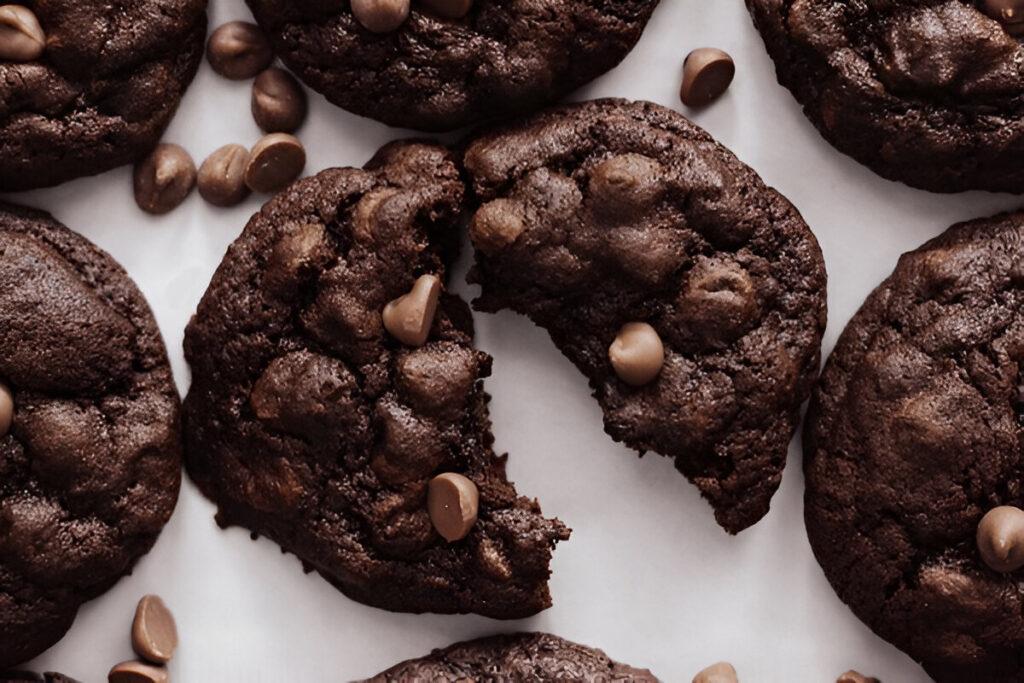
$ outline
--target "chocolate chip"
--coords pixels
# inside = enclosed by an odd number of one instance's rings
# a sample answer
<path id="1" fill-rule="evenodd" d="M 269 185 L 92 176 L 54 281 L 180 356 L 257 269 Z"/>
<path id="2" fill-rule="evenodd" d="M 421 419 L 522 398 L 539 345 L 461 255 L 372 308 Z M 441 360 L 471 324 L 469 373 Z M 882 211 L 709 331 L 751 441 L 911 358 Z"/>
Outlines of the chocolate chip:
<path id="1" fill-rule="evenodd" d="M 432 478 L 428 488 L 428 510 L 431 521 L 438 533 L 449 542 L 454 542 L 466 537 L 477 520 L 479 504 L 479 493 L 476 485 L 466 477 L 457 473 L 445 473 Z"/>
<path id="2" fill-rule="evenodd" d="M 388 303 L 383 310 L 382 315 L 384 327 L 393 337 L 410 346 L 421 346 L 426 342 L 435 316 L 442 287 L 440 279 L 435 275 L 426 274 L 419 277 L 410 292 Z"/>
<path id="3" fill-rule="evenodd" d="M 2 5 L 0 9 L 0 59 L 18 62 L 25 62 L 33 60 L 41 56 L 45 49 L 46 37 L 34 13 L 26 7 L 19 5 Z"/>
<path id="4" fill-rule="evenodd" d="M 1012 34 L 1024 33 L 1024 0 L 982 0 L 981 4 L 986 14 L 1002 23 L 1007 31 Z"/>
<path id="5" fill-rule="evenodd" d="M 493 256 L 516 241 L 527 228 L 518 202 L 504 198 L 498 198 L 482 205 L 473 216 L 469 229 L 469 235 L 474 247 L 487 255 Z"/>
<path id="6" fill-rule="evenodd" d="M 285 133 L 272 133 L 263 138 L 252 148 L 244 176 L 245 184 L 255 192 L 268 194 L 278 192 L 298 178 L 305 166 L 306 154 L 301 142 L 293 136 Z"/>
<path id="7" fill-rule="evenodd" d="M 871 677 L 867 677 L 853 670 L 849 670 L 841 675 L 837 680 L 836 683 L 880 683 L 879 679 Z"/>
<path id="8" fill-rule="evenodd" d="M 178 636 L 173 616 L 162 600 L 157 595 L 146 595 L 139 601 L 132 627 L 132 645 L 136 654 L 147 661 L 158 664 L 164 664 L 171 659 L 178 644 Z"/>
<path id="9" fill-rule="evenodd" d="M 249 195 L 250 191 L 245 182 L 245 172 L 249 159 L 249 151 L 243 146 L 236 144 L 230 144 L 217 149 L 203 162 L 198 171 L 197 184 L 199 194 L 208 202 L 216 206 L 227 207 L 237 205 Z"/>
<path id="10" fill-rule="evenodd" d="M 141 209 L 153 214 L 165 214 L 181 204 L 191 191 L 196 182 L 197 172 L 193 161 L 187 151 L 175 144 L 160 144 L 145 158 L 136 164 L 134 172 L 134 188 L 136 202 Z"/>
<path id="11" fill-rule="evenodd" d="M 422 4 L 439 16 L 448 19 L 458 19 L 463 17 L 468 14 L 472 7 L 474 0 L 422 0 Z"/>
<path id="12" fill-rule="evenodd" d="M 108 683 L 168 683 L 168 673 L 165 668 L 136 661 L 127 661 L 114 666 L 108 674 Z"/>
<path id="13" fill-rule="evenodd" d="M 8 387 L 0 382 L 0 438 L 4 437 L 9 431 L 13 421 L 14 409 L 13 396 Z"/>
<path id="14" fill-rule="evenodd" d="M 353 14 L 358 22 L 369 31 L 382 34 L 397 30 L 409 16 L 410 8 L 410 0 L 352 0 L 351 7 Z"/>
<path id="15" fill-rule="evenodd" d="M 589 194 L 603 212 L 611 214 L 616 217 L 631 216 L 641 207 L 646 207 L 657 201 L 663 189 L 664 170 L 660 163 L 653 159 L 639 154 L 629 153 L 609 158 L 597 166 L 590 175 Z"/>
<path id="16" fill-rule="evenodd" d="M 210 37 L 207 46 L 207 58 L 214 71 L 227 78 L 237 80 L 252 78 L 267 68 L 273 60 L 273 54 L 266 36 L 259 27 L 251 23 L 234 21 L 225 24 L 216 29 Z"/>
<path id="17" fill-rule="evenodd" d="M 719 662 L 702 670 L 693 678 L 692 683 L 738 683 L 737 673 L 731 664 L 724 662 Z"/>
<path id="18" fill-rule="evenodd" d="M 305 92 L 292 74 L 280 68 L 271 68 L 262 72 L 255 80 L 252 93 L 251 108 L 254 119 L 259 127 L 267 133 L 279 132 L 290 133 L 298 129 L 305 120 L 307 113 L 307 100 Z"/>
<path id="19" fill-rule="evenodd" d="M 616 373 L 621 380 L 633 386 L 641 386 L 650 382 L 658 376 L 664 363 L 664 347 L 658 334 L 650 324 L 634 321 L 623 326 L 609 348 L 609 358 Z"/>
<path id="20" fill-rule="evenodd" d="M 731 57 L 723 51 L 715 48 L 701 48 L 691 52 L 684 62 L 684 76 L 680 95 L 683 103 L 691 107 L 700 107 L 708 105 L 724 93 L 733 79 L 735 72 L 735 65 Z"/>
<path id="21" fill-rule="evenodd" d="M 1024 566 L 1024 510 L 1011 506 L 999 506 L 987 512 L 978 525 L 976 540 L 979 551 L 984 562 L 995 571 L 1003 573 L 1012 572 Z"/>

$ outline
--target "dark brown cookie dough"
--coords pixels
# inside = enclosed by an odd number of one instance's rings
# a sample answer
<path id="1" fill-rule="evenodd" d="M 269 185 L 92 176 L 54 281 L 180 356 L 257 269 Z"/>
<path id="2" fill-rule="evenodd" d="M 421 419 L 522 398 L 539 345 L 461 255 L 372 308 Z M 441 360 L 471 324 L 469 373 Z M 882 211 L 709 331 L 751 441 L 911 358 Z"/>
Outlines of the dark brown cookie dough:
<path id="1" fill-rule="evenodd" d="M 281 544 L 355 600 L 394 611 L 475 612 L 498 618 L 525 617 L 549 606 L 548 565 L 555 542 L 569 537 L 561 522 L 542 518 L 537 503 L 519 496 L 505 476 L 505 457 L 493 454 L 486 395 L 479 380 L 490 373 L 490 357 L 472 348 L 472 319 L 467 305 L 455 296 L 443 294 L 426 344 L 413 348 L 387 334 L 381 313 L 388 303 L 408 292 L 419 275 L 443 276 L 457 249 L 463 185 L 452 155 L 444 148 L 418 143 L 394 143 L 383 148 L 364 169 L 333 169 L 296 183 L 268 203 L 229 250 L 186 333 L 185 350 L 194 381 L 185 403 L 187 467 L 202 491 L 219 505 L 219 523 L 240 525 Z M 448 543 L 434 530 L 427 508 L 428 483 L 445 471 L 467 476 L 479 489 L 479 517 L 464 539 Z"/>
<path id="2" fill-rule="evenodd" d="M 1024 595 L 1021 570 L 1001 575 L 984 564 L 975 539 L 980 519 L 995 506 L 1024 504 L 1020 369 L 1024 356 L 1024 214 L 1009 214 L 958 225 L 901 259 L 893 274 L 873 292 L 845 329 L 813 395 L 805 429 L 806 523 L 813 550 L 840 598 L 879 635 L 914 656 L 938 681 L 1004 683 L 1024 681 Z"/>
<path id="3" fill-rule="evenodd" d="M 156 145 L 200 63 L 206 28 L 206 0 L 18 0 L 36 14 L 47 37 L 46 49 L 38 60 L 21 63 L 0 60 L 0 191 L 13 191 L 53 185 L 81 176 L 96 174 L 141 158 Z"/>
<path id="4" fill-rule="evenodd" d="M 557 347 L 586 375 L 603 409 L 607 433 L 638 451 L 653 451 L 671 457 L 714 507 L 717 521 L 733 534 L 763 518 L 778 485 L 801 404 L 819 367 L 821 333 L 825 323 L 825 271 L 818 243 L 794 207 L 700 128 L 676 113 L 652 103 L 602 100 L 557 109 L 474 140 L 465 154 L 465 165 L 480 204 L 469 231 L 477 253 L 470 279 L 484 288 L 474 306 L 489 313 L 506 307 L 526 315 L 549 332 Z M 663 343 L 664 363 L 654 380 L 636 387 L 619 379 L 608 352 L 621 327 L 634 322 L 651 324 Z"/>
<path id="5" fill-rule="evenodd" d="M 844 0 L 745 0 L 775 64 L 779 81 L 792 91 L 810 119 L 828 141 L 884 177 L 929 190 L 947 192 L 978 189 L 1024 193 L 1024 52 L 1013 26 L 997 21 L 982 10 L 986 3 L 961 0 L 880 0 L 867 2 Z"/>
<path id="6" fill-rule="evenodd" d="M 377 35 L 360 25 L 347 3 L 297 3 L 290 0 L 246 0 L 258 21 L 269 34 L 277 52 L 291 69 L 310 86 L 341 107 L 391 125 L 426 130 L 448 130 L 487 119 L 510 117 L 552 102 L 617 65 L 638 40 L 658 0 L 548 0 L 540 3 L 515 0 L 476 0 L 464 19 L 444 19 L 429 10 L 421 0 L 414 0 L 410 15 L 396 31 Z"/>
<path id="7" fill-rule="evenodd" d="M 445 681 L 487 680 L 530 681 L 569 680 L 598 683 L 624 682 L 639 683 L 657 683 L 657 678 L 648 670 L 635 668 L 610 660 L 603 651 L 581 645 L 545 633 L 520 633 L 494 636 L 455 644 L 442 650 L 436 650 L 426 657 L 405 661 L 362 683 L 383 683 L 403 681 L 430 681 L 434 683 Z"/>
<path id="8" fill-rule="evenodd" d="M 68 630 L 80 605 L 109 589 L 152 545 L 176 504 L 181 474 L 179 401 L 160 334 L 145 300 L 129 277 L 108 255 L 41 212 L 0 203 L 0 381 L 12 390 L 15 418 L 10 433 L 0 437 L 0 668 L 26 661 L 55 643 Z"/>

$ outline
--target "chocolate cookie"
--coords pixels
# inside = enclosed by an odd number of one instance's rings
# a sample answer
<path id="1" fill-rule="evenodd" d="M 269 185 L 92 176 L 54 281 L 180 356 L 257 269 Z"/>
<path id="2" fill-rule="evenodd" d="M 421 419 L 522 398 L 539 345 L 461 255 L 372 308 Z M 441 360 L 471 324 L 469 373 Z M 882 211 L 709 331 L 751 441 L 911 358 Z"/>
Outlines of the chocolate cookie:
<path id="1" fill-rule="evenodd" d="M 96 174 L 141 158 L 158 143 L 201 59 L 206 27 L 205 0 L 18 0 L 34 14 L 46 39 L 42 55 L 28 61 L 7 61 L 0 55 L 0 191 L 13 191 L 53 185 L 81 176 Z"/>
<path id="2" fill-rule="evenodd" d="M 454 160 L 445 148 L 405 141 L 386 146 L 362 169 L 333 169 L 295 183 L 258 212 L 225 257 L 186 332 L 185 351 L 194 379 L 184 407 L 188 473 L 219 507 L 218 522 L 244 526 L 281 544 L 355 600 L 394 611 L 473 612 L 499 618 L 525 617 L 549 606 L 548 565 L 555 542 L 569 537 L 561 522 L 542 518 L 537 502 L 520 497 L 505 476 L 505 457 L 494 455 L 482 378 L 490 373 L 491 358 L 472 348 L 472 317 L 463 300 L 440 292 L 447 266 L 455 256 L 464 188 Z"/>
<path id="3" fill-rule="evenodd" d="M 70 626 L 80 605 L 109 589 L 151 547 L 176 504 L 181 474 L 179 401 L 159 330 L 141 293 L 114 259 L 40 211 L 0 204 L 0 392 L 0 668 L 28 660 L 58 641 Z"/>
<path id="4" fill-rule="evenodd" d="M 877 633 L 916 658 L 937 681 L 998 683 L 1024 680 L 1024 585 L 1020 571 L 999 572 L 989 567 L 979 551 L 979 520 L 995 507 L 1024 505 L 1024 448 L 1021 443 L 1022 364 L 1024 357 L 1024 214 L 1010 214 L 958 225 L 901 259 L 894 272 L 871 295 L 845 329 L 813 395 L 805 429 L 806 523 L 813 551 L 840 598 Z"/>
<path id="5" fill-rule="evenodd" d="M 649 450 L 671 457 L 714 507 L 717 521 L 734 534 L 765 516 L 778 485 L 800 406 L 817 371 L 826 312 L 825 270 L 817 242 L 793 206 L 702 130 L 677 113 L 651 103 L 601 100 L 557 109 L 482 137 L 469 144 L 464 161 L 480 206 L 469 227 L 477 258 L 469 278 L 484 288 L 474 305 L 481 311 L 516 310 L 546 329 L 558 348 L 586 375 L 603 409 L 607 433 L 642 453 Z"/>
<path id="6" fill-rule="evenodd" d="M 391 125 L 426 130 L 448 130 L 483 120 L 528 112 L 557 99 L 616 66 L 638 40 L 658 0 L 548 0 L 541 3 L 512 0 L 471 0 L 459 2 L 424 0 L 404 1 L 407 17 L 398 16 L 396 28 L 377 34 L 365 27 L 348 3 L 297 3 L 286 0 L 247 0 L 258 22 L 268 32 L 277 52 L 291 69 L 311 87 L 341 107 Z M 379 5 L 364 22 L 381 29 L 371 18 L 385 6 L 403 5 L 399 2 L 355 2 L 351 5 Z M 444 4 L 469 8 L 460 18 L 445 18 Z"/>
<path id="7" fill-rule="evenodd" d="M 1024 6 L 1011 0 L 885 0 L 852 2 L 848 0 L 745 0 L 776 66 L 779 81 L 793 92 L 808 117 L 831 144 L 887 178 L 932 191 L 950 192 L 971 189 L 1024 192 L 1024 169 L 1019 162 L 1024 153 L 1024 51 L 1020 42 Z"/>
<path id="8" fill-rule="evenodd" d="M 426 657 L 405 661 L 363 682 L 366 683 L 384 683 L 398 681 L 430 681 L 436 683 L 444 681 L 488 680 L 519 681 L 567 680 L 608 683 L 618 681 L 636 683 L 655 683 L 658 679 L 648 670 L 635 668 L 610 660 L 603 651 L 576 644 L 549 634 L 537 633 L 520 633 L 494 636 L 455 644 L 442 650 L 436 650 Z"/>

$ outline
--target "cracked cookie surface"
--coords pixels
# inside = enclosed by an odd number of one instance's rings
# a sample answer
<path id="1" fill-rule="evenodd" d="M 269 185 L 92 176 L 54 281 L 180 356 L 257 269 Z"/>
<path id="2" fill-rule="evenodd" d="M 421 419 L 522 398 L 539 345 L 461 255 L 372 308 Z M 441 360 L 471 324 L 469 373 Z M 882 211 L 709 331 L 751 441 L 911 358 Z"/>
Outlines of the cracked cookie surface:
<path id="1" fill-rule="evenodd" d="M 15 191 L 54 185 L 77 177 L 96 174 L 137 160 L 158 144 L 201 60 L 206 28 L 206 0 L 27 0 L 20 2 L 35 13 L 47 37 L 46 50 L 38 60 L 22 63 L 0 60 L 0 191 Z"/>
<path id="2" fill-rule="evenodd" d="M 951 0 L 745 0 L 775 64 L 779 81 L 793 92 L 808 117 L 831 144 L 885 177 L 929 190 L 947 192 L 973 189 L 1024 192 L 1024 170 L 1018 160 L 1024 155 L 1024 49 L 1014 28 L 984 13 L 981 2 Z"/>
<path id="3" fill-rule="evenodd" d="M 273 539 L 353 599 L 392 611 L 473 612 L 499 618 L 525 617 L 549 606 L 548 565 L 555 542 L 569 537 L 562 523 L 541 517 L 538 503 L 519 496 L 505 476 L 505 457 L 495 455 L 482 379 L 490 373 L 490 357 L 472 348 L 472 315 L 462 299 L 443 293 L 425 345 L 409 347 L 387 334 L 381 317 L 386 304 L 407 293 L 420 275 L 437 275 L 441 280 L 457 249 L 464 186 L 449 150 L 426 144 L 398 142 L 384 147 L 364 169 L 331 169 L 292 185 L 258 212 L 225 257 L 186 332 L 185 349 L 194 380 L 185 403 L 186 462 L 191 477 L 218 506 L 220 523 L 239 525 Z M 427 507 L 428 483 L 441 472 L 465 475 L 479 488 L 479 516 L 466 537 L 449 544 L 434 530 Z"/>
<path id="4" fill-rule="evenodd" d="M 592 683 L 610 683 L 616 681 L 639 683 L 656 683 L 657 679 L 649 670 L 639 669 L 610 660 L 603 651 L 581 645 L 545 633 L 520 633 L 488 637 L 460 643 L 433 652 L 426 657 L 405 661 L 362 683 L 385 683 L 389 681 L 414 681 L 515 680 L 571 680 Z"/>
<path id="5" fill-rule="evenodd" d="M 474 307 L 492 313 L 505 307 L 526 315 L 548 331 L 555 344 L 587 377 L 603 410 L 607 433 L 637 451 L 653 451 L 672 458 L 677 468 L 699 487 L 723 528 L 734 534 L 763 518 L 780 481 L 789 442 L 819 364 L 821 335 L 825 324 L 825 271 L 818 243 L 794 207 L 700 128 L 678 114 L 653 103 L 599 100 L 552 110 L 471 141 L 464 162 L 479 205 L 469 230 L 477 255 L 470 279 L 484 288 Z M 636 322 L 651 324 L 664 346 L 664 364 L 655 380 L 634 387 L 618 378 L 609 361 L 609 348 L 622 326 Z"/>
<path id="6" fill-rule="evenodd" d="M 805 428 L 805 522 L 814 553 L 839 596 L 874 631 L 914 657 L 939 681 L 1007 683 L 1024 679 L 1020 656 L 1024 643 L 1024 601 L 1020 572 L 1001 574 L 989 568 L 980 557 L 975 539 L 980 518 L 994 506 L 1024 504 L 1020 410 L 1021 363 L 1024 359 L 1024 214 L 1008 214 L 958 225 L 900 259 L 892 275 L 874 291 L 844 330 L 814 393 Z"/>
<path id="7" fill-rule="evenodd" d="M 394 32 L 378 36 L 359 25 L 346 2 L 295 3 L 289 0 L 246 0 L 258 21 L 271 37 L 276 50 L 286 64 L 310 86 L 341 107 L 391 125 L 426 130 L 447 130 L 493 118 L 505 118 L 536 109 L 561 97 L 617 65 L 638 40 L 658 0 L 549 0 L 541 3 L 518 0 L 475 0 L 467 16 L 458 20 L 443 19 L 425 9 L 424 3 L 414 0 L 409 18 Z"/>
<path id="8" fill-rule="evenodd" d="M 26 661 L 56 642 L 69 629 L 80 604 L 108 590 L 150 548 L 175 507 L 181 476 L 179 400 L 158 328 L 142 295 L 123 270 L 110 257 L 42 212 L 0 203 L 0 381 L 10 388 L 14 405 L 13 427 L 0 441 L 0 668 Z"/>

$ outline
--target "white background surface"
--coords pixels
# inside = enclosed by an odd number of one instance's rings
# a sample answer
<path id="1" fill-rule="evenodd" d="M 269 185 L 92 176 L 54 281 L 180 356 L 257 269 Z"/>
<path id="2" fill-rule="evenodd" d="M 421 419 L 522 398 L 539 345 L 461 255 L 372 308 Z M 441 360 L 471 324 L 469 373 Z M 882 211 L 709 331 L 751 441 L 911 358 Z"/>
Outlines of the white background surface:
<path id="1" fill-rule="evenodd" d="M 728 537 L 714 522 L 711 510 L 667 460 L 653 454 L 641 460 L 603 434 L 599 406 L 590 398 L 585 379 L 553 348 L 545 333 L 512 314 L 477 315 L 478 345 L 495 357 L 493 378 L 487 380 L 498 450 L 511 453 L 509 472 L 522 494 L 539 497 L 546 514 L 561 517 L 575 532 L 553 555 L 552 608 L 531 619 L 506 623 L 479 617 L 393 614 L 354 603 L 267 540 L 252 542 L 243 529 L 218 530 L 213 509 L 186 479 L 177 511 L 152 551 L 114 589 L 82 609 L 70 633 L 29 667 L 59 670 L 88 682 L 104 681 L 110 665 L 132 657 L 128 633 L 136 601 L 148 591 L 162 595 L 176 615 L 182 642 L 169 671 L 177 683 L 339 681 L 362 677 L 456 640 L 520 629 L 542 630 L 605 649 L 612 657 L 653 671 L 667 681 L 689 681 L 700 668 L 722 659 L 734 662 L 743 683 L 829 683 L 851 666 L 888 683 L 917 683 L 929 680 L 910 659 L 873 635 L 837 600 L 811 554 L 802 523 L 800 447 L 794 442 L 781 488 L 766 519 L 737 537 Z M 677 95 L 683 58 L 690 49 L 709 45 L 728 50 L 737 61 L 737 77 L 727 95 L 709 109 L 689 114 L 796 204 L 821 242 L 829 272 L 829 320 L 825 352 L 872 287 L 890 272 L 898 256 L 956 222 L 1014 207 L 1018 198 L 991 194 L 934 195 L 883 180 L 830 148 L 804 118 L 789 93 L 776 84 L 772 66 L 740 0 L 663 0 L 641 42 L 621 66 L 573 97 L 620 96 L 654 101 L 681 110 Z M 147 217 L 133 203 L 129 168 L 96 177 L 7 198 L 43 208 L 114 255 L 138 283 L 156 312 L 183 395 L 190 379 L 181 351 L 182 332 L 226 248 L 264 199 L 255 197 L 233 210 L 212 208 L 195 195 L 165 218 Z M 185 146 L 197 161 L 228 141 L 251 145 L 260 135 L 249 113 L 250 83 L 222 80 L 204 63 L 165 139 Z M 405 134 L 341 111 L 311 92 L 311 117 L 299 134 L 309 149 L 309 174 L 331 166 L 362 165 L 382 143 Z M 212 0 L 211 26 L 250 15 L 241 0 Z M 472 297 L 461 268 L 455 271 L 452 288 Z"/>

